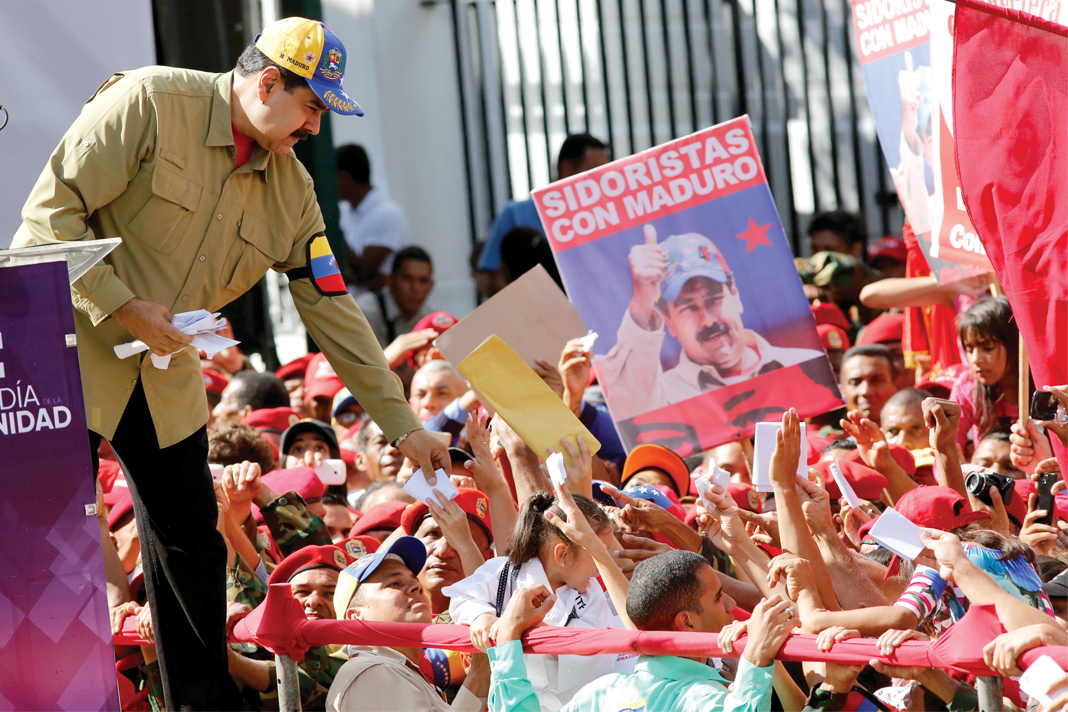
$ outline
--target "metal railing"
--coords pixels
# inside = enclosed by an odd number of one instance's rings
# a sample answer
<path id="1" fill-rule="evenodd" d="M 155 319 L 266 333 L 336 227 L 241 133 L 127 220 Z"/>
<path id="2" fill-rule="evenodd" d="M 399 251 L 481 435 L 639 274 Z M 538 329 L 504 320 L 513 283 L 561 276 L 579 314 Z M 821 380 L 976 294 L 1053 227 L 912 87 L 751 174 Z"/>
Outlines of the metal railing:
<path id="1" fill-rule="evenodd" d="M 567 134 L 586 131 L 608 142 L 618 158 L 743 114 L 749 114 L 772 191 L 796 255 L 801 253 L 808 222 L 813 212 L 837 208 L 864 213 L 872 237 L 900 232 L 903 216 L 879 147 L 855 54 L 848 0 L 430 0 L 428 6 L 448 5 L 452 12 L 472 240 L 484 239 L 493 218 L 509 199 L 525 199 L 530 190 L 550 182 L 557 149 Z"/>

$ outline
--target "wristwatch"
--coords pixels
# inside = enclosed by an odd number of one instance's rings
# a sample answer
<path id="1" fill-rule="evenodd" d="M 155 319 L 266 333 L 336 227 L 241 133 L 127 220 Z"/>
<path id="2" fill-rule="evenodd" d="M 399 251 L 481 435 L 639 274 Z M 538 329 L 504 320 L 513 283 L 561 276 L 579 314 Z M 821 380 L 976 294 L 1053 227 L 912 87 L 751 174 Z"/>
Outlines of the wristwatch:
<path id="1" fill-rule="evenodd" d="M 399 449 L 400 446 L 403 442 L 414 430 L 406 433 L 402 435 L 396 439 L 391 443 L 392 447 Z"/>

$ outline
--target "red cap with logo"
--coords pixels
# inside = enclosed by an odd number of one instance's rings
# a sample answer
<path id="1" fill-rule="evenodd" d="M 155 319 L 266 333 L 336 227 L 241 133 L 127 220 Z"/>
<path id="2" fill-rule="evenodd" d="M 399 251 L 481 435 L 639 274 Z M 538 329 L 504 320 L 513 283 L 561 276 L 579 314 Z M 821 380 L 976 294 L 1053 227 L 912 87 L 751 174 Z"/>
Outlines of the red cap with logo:
<path id="1" fill-rule="evenodd" d="M 491 544 L 493 540 L 487 494 L 481 491 L 471 488 L 461 487 L 453 501 L 467 514 L 468 518 L 480 525 Z M 401 524 L 406 534 L 414 536 L 422 520 L 430 514 L 428 506 L 421 502 L 415 502 L 407 505 L 402 515 Z"/>
<path id="2" fill-rule="evenodd" d="M 415 332 L 427 329 L 433 329 L 440 335 L 459 322 L 458 318 L 446 312 L 434 312 L 424 317 L 417 322 L 411 332 Z M 414 349 L 408 353 L 408 359 L 409 365 L 413 368 L 418 368 L 415 359 L 415 355 L 424 349 L 429 347 L 429 344 L 418 349 Z"/>
<path id="3" fill-rule="evenodd" d="M 817 325 L 829 324 L 838 327 L 844 331 L 848 331 L 850 324 L 843 311 L 835 303 L 822 302 L 810 305 L 810 307 Z"/>
<path id="4" fill-rule="evenodd" d="M 832 349 L 847 350 L 850 348 L 850 341 L 846 332 L 841 328 L 833 324 L 818 324 L 817 330 L 824 348 L 828 350 Z"/>
<path id="5" fill-rule="evenodd" d="M 907 491 L 894 505 L 895 510 L 918 526 L 949 531 L 976 521 L 987 520 L 991 518 L 989 513 L 984 511 L 972 512 L 966 499 L 953 489 L 941 486 L 922 486 Z"/>
<path id="6" fill-rule="evenodd" d="M 317 353 L 310 359 L 305 374 L 305 386 L 304 401 L 306 405 L 317 397 L 325 397 L 331 400 L 345 386 L 326 358 L 322 353 Z"/>
<path id="7" fill-rule="evenodd" d="M 901 341 L 903 337 L 904 313 L 886 313 L 871 321 L 858 337 L 857 346 L 865 346 L 888 342 Z"/>
<path id="8" fill-rule="evenodd" d="M 301 420 L 300 415 L 290 407 L 273 408 L 254 410 L 241 420 L 241 424 L 252 426 L 258 430 L 272 432 L 280 434 Z"/>
<path id="9" fill-rule="evenodd" d="M 355 560 L 343 547 L 332 545 L 306 546 L 294 552 L 281 561 L 279 565 L 271 572 L 267 584 L 288 583 L 298 574 L 309 570 L 323 568 L 332 569 L 339 572 Z"/>

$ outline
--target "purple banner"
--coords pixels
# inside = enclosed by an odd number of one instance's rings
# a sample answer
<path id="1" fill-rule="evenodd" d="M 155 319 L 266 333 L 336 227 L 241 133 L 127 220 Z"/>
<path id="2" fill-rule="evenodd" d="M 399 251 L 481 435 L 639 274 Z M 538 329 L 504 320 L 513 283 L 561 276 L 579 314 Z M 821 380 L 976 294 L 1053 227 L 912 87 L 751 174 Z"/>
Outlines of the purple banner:
<path id="1" fill-rule="evenodd" d="M 119 706 L 104 575 L 79 365 L 66 263 L 58 262 L 0 268 L 0 457 L 3 486 L 0 501 L 0 710 L 117 710 Z"/>

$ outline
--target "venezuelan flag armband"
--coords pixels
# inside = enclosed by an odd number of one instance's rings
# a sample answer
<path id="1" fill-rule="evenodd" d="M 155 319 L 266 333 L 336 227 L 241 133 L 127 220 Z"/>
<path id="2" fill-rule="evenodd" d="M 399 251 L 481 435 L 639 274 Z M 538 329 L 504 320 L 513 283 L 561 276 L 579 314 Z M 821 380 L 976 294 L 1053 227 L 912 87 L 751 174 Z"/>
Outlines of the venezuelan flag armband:
<path id="1" fill-rule="evenodd" d="M 289 270 L 286 274 L 290 281 L 305 278 L 310 279 L 315 287 L 322 295 L 330 297 L 347 294 L 346 286 L 335 257 L 332 252 L 325 233 L 321 233 L 312 237 L 307 244 L 307 257 L 306 266 Z"/>

